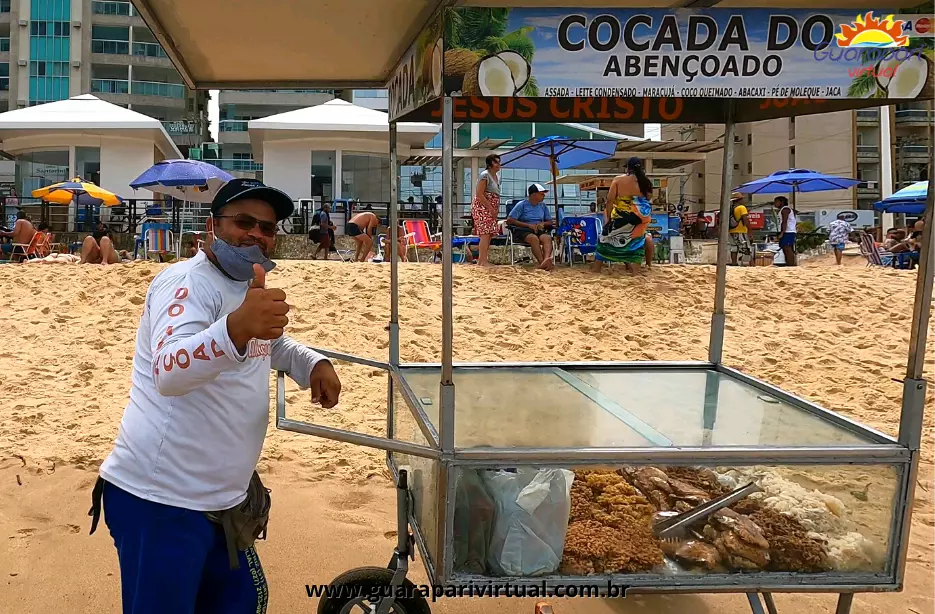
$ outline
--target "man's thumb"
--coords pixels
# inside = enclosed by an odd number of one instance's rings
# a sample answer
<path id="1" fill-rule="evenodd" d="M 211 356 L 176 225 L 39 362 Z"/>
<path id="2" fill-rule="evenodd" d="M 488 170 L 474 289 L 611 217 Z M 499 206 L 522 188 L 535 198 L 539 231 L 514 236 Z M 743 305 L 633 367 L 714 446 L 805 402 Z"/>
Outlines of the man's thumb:
<path id="1" fill-rule="evenodd" d="M 265 288 L 265 280 L 266 272 L 260 264 L 253 264 L 254 278 L 249 287 L 258 288 Z"/>

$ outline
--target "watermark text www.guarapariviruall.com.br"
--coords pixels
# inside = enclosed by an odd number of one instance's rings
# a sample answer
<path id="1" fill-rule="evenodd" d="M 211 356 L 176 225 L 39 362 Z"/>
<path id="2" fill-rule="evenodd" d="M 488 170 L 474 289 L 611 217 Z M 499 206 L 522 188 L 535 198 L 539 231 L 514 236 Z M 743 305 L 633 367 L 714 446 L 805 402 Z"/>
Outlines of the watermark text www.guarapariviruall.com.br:
<path id="1" fill-rule="evenodd" d="M 393 596 L 396 600 L 420 596 L 434 602 L 443 597 L 449 598 L 462 597 L 524 597 L 528 598 L 551 597 L 625 597 L 628 587 L 609 583 L 602 585 L 565 585 L 557 584 L 547 585 L 488 584 L 452 586 L 406 585 L 395 587 L 387 586 L 317 585 L 306 585 L 307 598 L 356 599 L 365 598 L 372 601 Z"/>

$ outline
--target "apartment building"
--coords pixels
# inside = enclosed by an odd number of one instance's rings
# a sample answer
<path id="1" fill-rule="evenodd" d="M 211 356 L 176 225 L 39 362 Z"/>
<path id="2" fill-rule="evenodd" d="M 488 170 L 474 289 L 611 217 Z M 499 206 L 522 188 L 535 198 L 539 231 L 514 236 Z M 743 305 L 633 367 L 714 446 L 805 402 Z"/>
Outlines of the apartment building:
<path id="1" fill-rule="evenodd" d="M 828 174 L 862 179 L 863 183 L 849 190 L 800 194 L 796 195 L 796 207 L 805 212 L 823 208 L 849 208 L 870 209 L 881 197 L 881 146 L 880 109 L 865 109 L 779 119 L 738 125 L 736 129 L 732 181 L 735 186 L 782 169 L 807 168 Z M 912 182 L 927 179 L 927 164 L 932 155 L 929 133 L 933 115 L 924 103 L 906 103 L 886 108 L 891 114 L 891 140 L 893 168 L 893 189 L 897 190 Z M 683 187 L 684 202 L 692 211 L 717 209 L 719 203 L 722 167 L 722 151 L 710 153 L 706 161 L 683 169 L 687 174 Z M 663 140 L 706 140 L 723 139 L 724 125 L 677 124 L 662 126 Z M 754 197 L 754 203 L 767 202 L 769 197 Z"/>
<path id="2" fill-rule="evenodd" d="M 103 99 L 161 120 L 172 138 L 183 152 L 200 145 L 208 134 L 207 109 L 207 92 L 195 92 L 187 89 L 176 69 L 130 2 L 90 0 L 0 0 L 0 109 L 10 110 L 64 99 L 84 93 L 91 93 Z"/>

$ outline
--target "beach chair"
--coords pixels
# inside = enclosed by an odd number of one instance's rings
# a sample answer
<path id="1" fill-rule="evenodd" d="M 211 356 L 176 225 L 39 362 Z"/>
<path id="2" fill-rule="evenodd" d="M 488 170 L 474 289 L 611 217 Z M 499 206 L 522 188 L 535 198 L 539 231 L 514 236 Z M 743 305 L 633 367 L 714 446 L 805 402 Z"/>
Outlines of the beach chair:
<path id="1" fill-rule="evenodd" d="M 23 244 L 13 243 L 13 251 L 10 255 L 10 260 L 18 262 L 36 258 L 45 257 L 40 255 L 40 248 L 45 245 L 47 248 L 47 238 L 44 232 L 36 232 L 28 244 Z M 17 252 L 18 247 L 21 251 Z"/>
<path id="2" fill-rule="evenodd" d="M 574 256 L 576 252 L 582 257 L 582 263 L 586 263 L 586 255 L 595 253 L 597 248 L 598 240 L 603 228 L 603 219 L 595 216 L 570 216 L 564 218 L 559 230 L 559 236 L 561 237 L 563 253 L 570 267 L 574 262 Z"/>
<path id="3" fill-rule="evenodd" d="M 429 249 L 433 250 L 433 261 L 439 258 L 442 245 L 440 238 L 443 233 L 430 233 L 427 221 L 423 220 L 404 220 L 403 224 L 405 232 L 405 239 L 407 243 L 407 254 L 409 249 L 414 249 L 416 252 L 416 261 L 419 262 L 418 249 Z"/>
<path id="4" fill-rule="evenodd" d="M 491 239 L 491 246 L 506 246 L 510 255 L 510 262 L 511 266 L 515 264 L 514 245 L 512 235 L 507 225 L 505 220 L 501 220 L 497 223 L 499 231 L 499 235 Z"/>
<path id="5" fill-rule="evenodd" d="M 894 257 L 892 253 L 877 247 L 872 237 L 864 232 L 860 232 L 860 249 L 861 253 L 868 261 L 867 267 L 878 266 L 884 266 L 888 267 L 893 265 Z"/>
<path id="6" fill-rule="evenodd" d="M 151 253 L 157 254 L 161 260 L 165 256 L 171 253 L 177 253 L 179 249 L 172 249 L 175 244 L 174 235 L 171 230 L 171 225 L 163 223 L 149 223 L 144 225 L 142 237 L 142 246 L 144 259 L 148 259 Z M 133 256 L 136 257 L 136 249 Z"/>

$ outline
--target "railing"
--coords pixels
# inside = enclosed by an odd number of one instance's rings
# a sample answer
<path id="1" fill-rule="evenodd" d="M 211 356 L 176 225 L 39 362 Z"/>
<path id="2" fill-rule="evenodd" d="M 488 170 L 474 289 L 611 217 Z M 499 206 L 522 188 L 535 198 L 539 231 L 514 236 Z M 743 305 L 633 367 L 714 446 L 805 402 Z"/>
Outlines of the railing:
<path id="1" fill-rule="evenodd" d="M 114 1 L 104 1 L 94 0 L 92 3 L 92 11 L 94 14 L 107 15 L 115 15 L 126 16 L 137 15 L 130 2 Z"/>
<path id="2" fill-rule="evenodd" d="M 898 148 L 902 155 L 915 155 L 926 156 L 930 153 L 930 148 L 925 145 L 904 145 Z"/>
<path id="3" fill-rule="evenodd" d="M 92 45 L 91 49 L 92 53 L 116 54 L 123 55 L 129 54 L 129 41 L 98 39 L 92 39 Z"/>
<path id="4" fill-rule="evenodd" d="M 263 165 L 251 159 L 207 159 L 202 160 L 223 170 L 230 171 L 238 171 L 242 172 L 263 171 Z"/>
<path id="5" fill-rule="evenodd" d="M 931 120 L 933 116 L 931 111 L 923 109 L 909 109 L 907 110 L 899 110 L 895 111 L 895 117 L 897 121 L 919 121 L 923 122 Z"/>
<path id="6" fill-rule="evenodd" d="M 0 91 L 9 91 L 10 83 L 10 78 L 8 77 L 0 77 Z"/>
<path id="7" fill-rule="evenodd" d="M 0 37 L 0 52 L 10 52 L 10 37 Z"/>
<path id="8" fill-rule="evenodd" d="M 167 83 L 144 81 L 132 81 L 131 93 L 135 95 L 143 95 L 185 99 L 185 86 L 180 84 Z"/>
<path id="9" fill-rule="evenodd" d="M 220 120 L 219 123 L 220 124 L 219 128 L 220 132 L 247 132 L 248 128 L 248 120 Z"/>
<path id="10" fill-rule="evenodd" d="M 866 120 L 879 120 L 879 114 L 877 110 L 857 110 L 856 115 L 857 119 Z"/>
<path id="11" fill-rule="evenodd" d="M 166 53 L 158 43 L 141 42 L 134 42 L 132 48 L 132 54 L 136 56 L 168 58 Z"/>
<path id="12" fill-rule="evenodd" d="M 109 79 L 92 79 L 91 84 L 91 93 L 129 94 L 129 81 L 125 80 Z"/>
<path id="13" fill-rule="evenodd" d="M 858 156 L 864 156 L 868 157 L 879 156 L 879 146 L 873 145 L 857 145 L 857 152 Z"/>
<path id="14" fill-rule="evenodd" d="M 170 135 L 195 135 L 198 131 L 196 122 L 188 120 L 176 120 L 172 121 L 162 121 L 163 126 Z"/>

